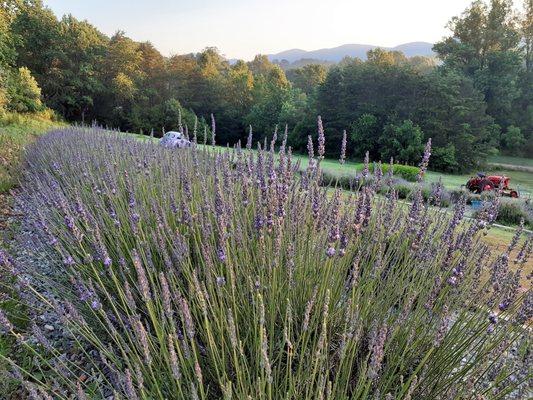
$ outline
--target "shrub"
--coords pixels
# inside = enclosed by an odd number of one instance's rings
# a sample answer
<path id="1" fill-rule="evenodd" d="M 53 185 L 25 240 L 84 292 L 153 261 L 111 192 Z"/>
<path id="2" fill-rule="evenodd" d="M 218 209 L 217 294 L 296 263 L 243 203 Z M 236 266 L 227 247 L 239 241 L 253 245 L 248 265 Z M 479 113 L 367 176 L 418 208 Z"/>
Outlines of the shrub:
<path id="1" fill-rule="evenodd" d="M 456 160 L 456 153 L 454 144 L 449 143 L 444 147 L 435 147 L 432 152 L 431 161 L 430 165 L 433 170 L 451 172 L 458 170 L 458 164 Z"/>
<path id="2" fill-rule="evenodd" d="M 415 163 L 424 150 L 424 146 L 422 140 L 423 133 L 419 126 L 415 124 L 410 120 L 405 120 L 400 123 L 388 123 L 383 128 L 383 133 L 379 139 L 379 146 L 380 154 L 383 159 L 389 159 L 394 157 L 402 162 L 409 163 Z"/>
<path id="3" fill-rule="evenodd" d="M 393 164 L 393 176 L 400 177 L 410 182 L 416 182 L 419 174 L 420 169 L 417 167 L 399 164 Z M 390 164 L 383 164 L 382 167 L 383 173 L 386 174 L 390 168 Z M 370 168 L 371 172 L 373 172 L 373 164 Z"/>
<path id="4" fill-rule="evenodd" d="M 411 185 L 407 184 L 398 184 L 393 186 L 396 191 L 399 199 L 407 199 L 411 194 L 413 189 Z"/>
<path id="5" fill-rule="evenodd" d="M 61 347 L 41 339 L 35 344 L 21 340 L 19 345 L 33 349 L 40 364 L 19 378 L 29 387 L 63 398 L 100 398 L 114 392 L 119 398 L 166 399 L 265 398 L 317 399 L 327 395 L 331 399 L 404 398 L 469 398 L 513 389 L 514 382 L 497 379 L 497 389 L 482 383 L 490 367 L 521 332 L 526 308 L 517 313 L 521 303 L 505 256 L 498 259 L 491 272 L 502 283 L 496 287 L 479 279 L 489 260 L 478 255 L 487 253 L 478 239 L 494 212 L 490 208 L 471 223 L 461 223 L 462 209 L 454 216 L 432 209 L 417 196 L 409 207 L 397 202 L 393 195 L 376 197 L 371 184 L 348 196 L 319 187 L 316 170 L 310 169 L 299 179 L 292 160 L 282 152 L 277 163 L 274 153 L 242 151 L 220 152 L 206 147 L 174 150 L 104 132 L 71 129 L 51 134 L 40 140 L 28 153 L 28 169 L 21 206 L 29 212 L 37 237 L 47 249 L 55 251 L 62 263 L 46 282 L 62 295 L 43 301 L 42 308 L 61 315 L 61 331 L 67 332 L 83 365 L 71 363 Z M 505 303 L 500 316 L 487 314 L 486 307 Z M 19 334 L 1 313 L 3 329 Z M 92 371 L 92 380 L 77 379 L 84 371 Z M 502 367 L 497 376 L 506 377 L 510 372 Z"/>
<path id="6" fill-rule="evenodd" d="M 40 111 L 44 108 L 41 101 L 41 90 L 29 69 L 25 67 L 22 67 L 17 70 L 10 71 L 7 80 L 7 100 L 8 98 L 7 108 L 11 111 L 22 113 L 31 113 Z"/>
<path id="7" fill-rule="evenodd" d="M 472 195 L 472 194 L 469 190 L 462 188 L 460 189 L 453 189 L 449 191 L 450 198 L 452 203 L 457 203 L 460 199 L 464 198 L 467 199 L 467 204 L 469 204 L 468 198 L 469 199 Z"/>
<path id="8" fill-rule="evenodd" d="M 433 206 L 446 207 L 450 206 L 451 202 L 451 197 L 448 191 L 444 189 L 442 185 L 438 188 L 436 183 L 431 183 L 431 184 L 422 188 L 422 195 L 423 199 Z M 437 188 L 439 193 L 437 195 Z"/>
<path id="9" fill-rule="evenodd" d="M 350 190 L 355 188 L 356 182 L 355 178 L 345 175 L 337 175 L 333 173 L 322 171 L 322 175 L 320 183 L 323 186 L 329 186 L 334 187 L 336 186 L 343 189 Z"/>
<path id="10" fill-rule="evenodd" d="M 529 212 L 522 206 L 516 203 L 516 201 L 502 201 L 499 207 L 498 214 L 496 220 L 496 222 L 506 225 L 519 225 L 523 218 L 525 226 L 533 227 L 533 219 L 531 213 L 531 211 Z"/>

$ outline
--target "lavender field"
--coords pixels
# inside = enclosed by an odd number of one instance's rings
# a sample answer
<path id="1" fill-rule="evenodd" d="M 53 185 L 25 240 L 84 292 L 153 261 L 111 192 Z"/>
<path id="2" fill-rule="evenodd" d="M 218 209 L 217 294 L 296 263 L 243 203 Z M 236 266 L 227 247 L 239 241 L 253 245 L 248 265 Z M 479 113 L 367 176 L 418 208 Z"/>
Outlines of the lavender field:
<path id="1" fill-rule="evenodd" d="M 500 199 L 496 197 L 472 220 L 464 220 L 465 200 L 456 203 L 452 212 L 429 205 L 439 204 L 440 186 L 424 201 L 421 182 L 431 153 L 430 141 L 421 157 L 419 185 L 409 206 L 399 204 L 391 173 L 382 173 L 377 163 L 370 182 L 368 159 L 360 174 L 360 185 L 350 190 L 322 187 L 321 170 L 325 139 L 319 123 L 319 135 L 310 141 L 307 168 L 302 172 L 283 136 L 256 146 L 251 135 L 247 144 L 226 152 L 210 146 L 173 149 L 95 128 L 63 128 L 42 137 L 27 151 L 25 175 L 15 205 L 25 217 L 21 225 L 26 237 L 10 251 L 0 250 L 1 283 L 0 288 L 0 374 L 5 377 L 5 398 L 64 399 L 487 399 L 527 398 L 530 394 L 531 329 L 533 293 L 519 285 L 533 246 L 533 237 L 519 228 L 503 254 L 493 255 L 481 239 L 495 219 Z"/>

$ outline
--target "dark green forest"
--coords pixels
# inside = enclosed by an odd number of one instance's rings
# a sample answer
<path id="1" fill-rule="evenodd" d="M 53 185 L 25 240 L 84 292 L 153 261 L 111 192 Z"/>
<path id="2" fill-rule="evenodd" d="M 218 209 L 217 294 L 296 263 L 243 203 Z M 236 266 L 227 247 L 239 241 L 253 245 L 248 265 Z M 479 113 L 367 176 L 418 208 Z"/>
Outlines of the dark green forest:
<path id="1" fill-rule="evenodd" d="M 280 65 L 270 62 L 265 55 L 258 55 L 250 62 L 239 61 L 231 64 L 213 47 L 197 53 L 164 57 L 150 42 L 135 42 L 119 31 L 109 38 L 89 23 L 68 15 L 59 20 L 40 0 L 0 0 L 0 112 L 34 113 L 49 109 L 65 121 L 89 124 L 93 122 L 126 131 L 161 134 L 163 130 L 177 129 L 179 117 L 190 131 L 197 116 L 201 125 L 211 125 L 210 114 L 216 117 L 217 144 L 233 143 L 245 139 L 251 125 L 255 141 L 271 135 L 276 126 L 288 127 L 289 143 L 295 151 L 305 151 L 308 135 L 316 136 L 316 116 L 322 115 L 327 141 L 327 155 L 338 158 L 344 129 L 348 136 L 347 152 L 349 157 L 359 158 L 368 150 L 372 158 L 412 164 L 418 160 L 426 140 L 431 137 L 434 145 L 430 168 L 437 170 L 455 172 L 469 171 L 483 164 L 487 156 L 496 153 L 526 156 L 533 154 L 533 0 L 526 0 L 524 9 L 516 13 L 510 0 L 475 1 L 460 15 L 449 20 L 450 35 L 433 46 L 439 62 L 421 57 L 406 58 L 402 53 L 377 49 L 369 52 L 367 60 L 346 58 L 336 65 L 311 64 L 285 72 Z"/>

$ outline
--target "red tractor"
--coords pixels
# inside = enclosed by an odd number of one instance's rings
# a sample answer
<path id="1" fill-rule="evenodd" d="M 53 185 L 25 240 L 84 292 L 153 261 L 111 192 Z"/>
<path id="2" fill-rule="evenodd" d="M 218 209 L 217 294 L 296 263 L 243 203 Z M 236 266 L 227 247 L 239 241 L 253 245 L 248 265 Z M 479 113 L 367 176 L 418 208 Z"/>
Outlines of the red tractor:
<path id="1" fill-rule="evenodd" d="M 488 176 L 482 173 L 478 173 L 476 177 L 470 178 L 466 185 L 467 189 L 468 189 L 472 192 L 480 194 L 483 192 L 488 191 L 498 190 L 504 195 L 514 198 L 520 197 L 518 191 L 509 187 L 510 178 L 505 176 L 493 175 Z"/>

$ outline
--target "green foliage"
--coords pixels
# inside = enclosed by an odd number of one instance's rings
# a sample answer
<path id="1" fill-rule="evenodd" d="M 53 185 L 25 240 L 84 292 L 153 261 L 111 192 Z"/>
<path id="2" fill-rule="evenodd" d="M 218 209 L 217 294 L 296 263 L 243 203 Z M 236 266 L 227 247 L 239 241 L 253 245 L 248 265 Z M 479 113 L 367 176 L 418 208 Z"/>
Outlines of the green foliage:
<path id="1" fill-rule="evenodd" d="M 432 166 L 435 170 L 444 171 L 452 171 L 457 170 L 458 166 L 456 159 L 456 153 L 454 144 L 450 143 L 443 147 L 437 147 L 432 150 L 431 161 Z"/>
<path id="2" fill-rule="evenodd" d="M 8 75 L 7 84 L 7 96 L 8 100 L 7 105 L 8 110 L 21 113 L 33 113 L 43 109 L 43 105 L 41 101 L 41 90 L 32 75 L 29 69 L 25 67 L 22 67 L 17 70 L 13 71 Z"/>
<path id="3" fill-rule="evenodd" d="M 480 0 L 476 0 L 461 16 L 452 18 L 449 25 L 452 32 L 451 36 L 436 44 L 434 49 L 444 62 L 443 68 L 453 70 L 463 75 L 472 81 L 476 89 L 480 91 L 487 106 L 487 112 L 504 131 L 513 125 L 525 132 L 533 132 L 533 120 L 531 116 L 532 82 L 531 46 L 533 38 L 532 5 L 531 1 L 524 1 L 524 13 L 517 18 L 512 6 L 512 0 L 492 0 L 489 5 Z M 513 151 L 517 154 L 521 154 L 521 149 L 514 147 Z M 530 133 L 526 140 L 530 138 Z"/>
<path id="4" fill-rule="evenodd" d="M 417 167 L 407 165 L 397 164 L 393 164 L 393 176 L 400 177 L 405 180 L 411 182 L 416 182 L 420 171 L 421 170 Z M 390 168 L 390 164 L 383 164 L 381 167 L 384 174 L 387 174 Z M 374 168 L 374 164 L 369 168 L 373 172 Z"/>
<path id="5" fill-rule="evenodd" d="M 405 184 L 398 184 L 393 187 L 396 191 L 399 199 L 407 199 L 411 194 L 413 189 L 411 185 Z"/>
<path id="6" fill-rule="evenodd" d="M 424 145 L 422 141 L 423 134 L 420 128 L 414 124 L 409 120 L 405 120 L 400 125 L 388 124 L 384 127 L 383 133 L 379 139 L 379 146 L 381 158 L 384 159 L 396 158 L 397 161 L 408 164 L 412 164 L 418 161 L 424 149 Z"/>
<path id="7" fill-rule="evenodd" d="M 320 84 L 324 82 L 327 74 L 327 70 L 325 66 L 318 64 L 310 64 L 300 68 L 289 70 L 287 73 L 287 77 L 292 83 L 294 87 L 301 90 L 308 95 L 313 94 Z"/>
<path id="8" fill-rule="evenodd" d="M 11 19 L 8 13 L 4 8 L 0 6 L 0 68 L 13 65 L 15 61 L 17 53 L 15 49 L 15 40 L 14 36 L 11 31 Z"/>
<path id="9" fill-rule="evenodd" d="M 511 125 L 507 128 L 506 132 L 502 135 L 502 143 L 505 148 L 512 150 L 525 144 L 525 139 L 521 132 L 520 128 Z"/>
<path id="10" fill-rule="evenodd" d="M 481 163 L 493 147 L 492 139 L 492 120 L 485 112 L 485 107 L 481 95 L 466 78 L 452 71 L 435 71 L 429 74 L 421 74 L 407 65 L 399 65 L 375 61 L 364 63 L 349 63 L 332 68 L 323 84 L 319 88 L 316 105 L 316 113 L 320 112 L 325 122 L 326 134 L 339 137 L 346 126 L 350 127 L 352 154 L 360 157 L 367 149 L 373 159 L 388 158 L 395 151 L 405 150 L 404 156 L 412 162 L 413 151 L 408 150 L 411 144 L 413 150 L 418 147 L 418 134 L 423 132 L 422 144 L 429 137 L 433 138 L 434 149 L 447 146 L 452 142 L 456 147 L 455 153 L 448 153 L 448 158 L 441 158 L 439 167 L 455 171 L 472 169 Z M 405 130 L 409 130 L 415 135 L 413 144 L 387 137 L 392 133 L 399 138 Z M 388 128 L 384 135 L 385 126 L 408 120 L 422 131 L 420 132 L 407 124 L 402 129 Z M 382 154 L 382 150 L 393 149 L 393 151 Z M 333 150 L 338 152 L 338 140 Z M 384 137 L 380 144 L 379 137 Z"/>
<path id="11" fill-rule="evenodd" d="M 373 155 L 378 152 L 377 146 L 380 133 L 380 126 L 377 119 L 374 115 L 365 113 L 360 116 L 350 127 L 350 137 L 353 144 L 353 154 L 356 156 L 363 157 L 366 151 L 370 151 Z"/>
<path id="12" fill-rule="evenodd" d="M 232 65 L 212 46 L 198 53 L 163 57 L 152 44 L 135 42 L 120 31 L 109 38 L 89 23 L 67 15 L 59 19 L 39 1 L 12 1 L 1 3 L 0 12 L 0 107 L 9 107 L 8 77 L 16 74 L 16 68 L 27 67 L 41 88 L 43 102 L 68 120 L 87 123 L 95 119 L 100 124 L 136 132 L 166 127 L 174 121 L 176 108 L 167 106 L 175 99 L 181 106 L 207 121 L 214 114 L 220 127 L 217 131 L 218 143 L 223 144 L 246 140 L 248 125 L 253 125 L 255 141 L 271 135 L 276 126 L 289 125 L 289 142 L 295 150 L 305 152 L 308 134 L 316 135 L 315 116 L 322 115 L 325 124 L 327 156 L 338 158 L 343 129 L 348 131 L 347 156 L 361 158 L 368 150 L 372 158 L 387 161 L 390 156 L 407 163 L 414 163 L 421 145 L 431 137 L 434 143 L 430 168 L 448 172 L 465 172 L 481 167 L 488 156 L 502 149 L 506 153 L 529 154 L 533 148 L 533 118 L 532 5 L 527 1 L 525 12 L 517 17 L 512 13 L 510 0 L 493 0 L 489 6 L 477 0 L 461 16 L 451 19 L 451 36 L 434 46 L 443 64 L 437 67 L 435 58 L 421 57 L 408 58 L 399 52 L 376 49 L 369 52 L 367 62 L 347 57 L 333 67 L 307 61 L 299 67 L 282 62 L 271 63 L 266 55 L 258 55 L 250 62 L 239 61 Z M 15 109 L 36 109 L 38 104 L 25 104 L 17 99 Z M 165 117 L 165 109 L 173 115 Z"/>

